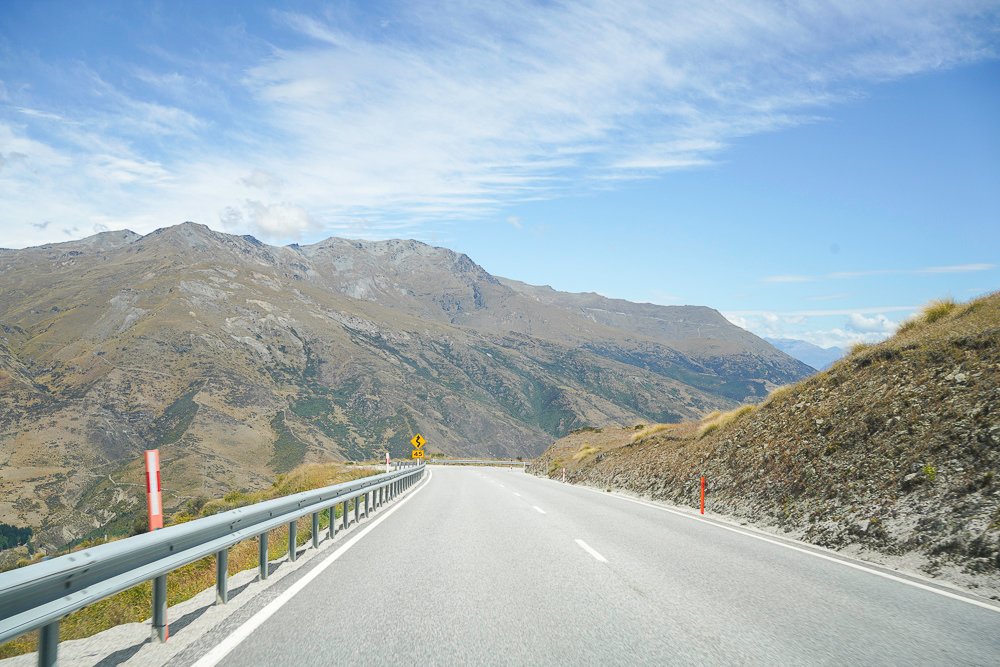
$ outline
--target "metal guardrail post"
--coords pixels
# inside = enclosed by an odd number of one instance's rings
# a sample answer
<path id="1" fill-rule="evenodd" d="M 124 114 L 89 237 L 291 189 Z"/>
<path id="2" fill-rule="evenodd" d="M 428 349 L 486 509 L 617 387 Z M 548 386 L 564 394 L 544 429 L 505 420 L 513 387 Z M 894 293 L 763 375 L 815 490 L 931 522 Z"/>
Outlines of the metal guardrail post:
<path id="1" fill-rule="evenodd" d="M 228 600 L 228 549 L 217 551 L 216 558 L 216 605 L 222 605 L 227 604 Z"/>
<path id="2" fill-rule="evenodd" d="M 297 557 L 297 521 L 291 521 L 288 525 L 288 560 L 293 563 Z"/>
<path id="3" fill-rule="evenodd" d="M 167 637 L 167 575 L 162 575 L 153 579 L 152 612 L 152 627 L 151 638 L 154 643 L 162 643 L 166 641 Z"/>
<path id="4" fill-rule="evenodd" d="M 39 631 L 38 658 L 38 663 L 39 667 L 55 667 L 57 662 L 59 635 L 59 621 L 55 621 L 41 627 Z"/>
<path id="5" fill-rule="evenodd" d="M 312 515 L 312 544 L 313 548 L 318 548 L 320 541 L 320 517 L 319 512 L 314 512 Z"/>
<path id="6" fill-rule="evenodd" d="M 357 525 L 360 521 L 360 497 L 356 496 L 354 500 L 354 521 Z"/>
<path id="7" fill-rule="evenodd" d="M 332 540 L 336 537 L 336 505 L 332 505 L 328 508 L 329 516 L 329 523 L 328 527 L 329 539 Z"/>
<path id="8" fill-rule="evenodd" d="M 259 577 L 261 581 L 266 580 L 269 574 L 268 538 L 269 534 L 267 530 L 259 535 Z"/>
<path id="9" fill-rule="evenodd" d="M 342 525 L 344 530 L 348 529 L 349 524 L 348 507 L 348 502 L 346 499 L 343 503 L 342 512 Z"/>
<path id="10" fill-rule="evenodd" d="M 364 516 L 366 520 L 369 516 L 370 512 L 373 498 L 372 498 L 374 494 L 371 492 L 366 492 L 364 495 L 365 501 L 364 512 Z"/>

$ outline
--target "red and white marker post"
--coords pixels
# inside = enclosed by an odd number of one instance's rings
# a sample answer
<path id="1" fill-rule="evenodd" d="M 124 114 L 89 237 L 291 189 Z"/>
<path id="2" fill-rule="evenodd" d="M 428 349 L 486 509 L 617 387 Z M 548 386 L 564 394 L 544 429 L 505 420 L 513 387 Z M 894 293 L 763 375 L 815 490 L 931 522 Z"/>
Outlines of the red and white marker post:
<path id="1" fill-rule="evenodd" d="M 705 477 L 701 475 L 700 482 L 700 512 L 703 516 L 705 513 Z"/>
<path id="2" fill-rule="evenodd" d="M 385 454 L 386 471 L 387 473 L 391 471 L 390 465 L 391 465 L 390 455 L 388 451 Z"/>
<path id="3" fill-rule="evenodd" d="M 145 450 L 145 457 L 149 526 L 149 530 L 152 531 L 163 527 L 163 510 L 161 488 L 159 456 L 158 450 Z"/>
<path id="4" fill-rule="evenodd" d="M 145 458 L 149 527 L 150 532 L 163 528 L 163 508 L 162 499 L 159 456 L 158 450 L 145 450 Z M 169 636 L 169 628 L 167 618 L 167 578 L 165 574 L 155 578 L 153 582 L 152 635 L 154 641 L 165 642 Z"/>

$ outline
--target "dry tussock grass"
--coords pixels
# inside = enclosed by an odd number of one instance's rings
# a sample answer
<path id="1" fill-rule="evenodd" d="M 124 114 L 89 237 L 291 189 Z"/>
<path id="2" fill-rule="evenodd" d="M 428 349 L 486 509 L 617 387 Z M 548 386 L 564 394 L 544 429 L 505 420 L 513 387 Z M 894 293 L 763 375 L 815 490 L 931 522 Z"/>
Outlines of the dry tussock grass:
<path id="1" fill-rule="evenodd" d="M 655 424 L 646 426 L 632 436 L 631 441 L 634 442 L 638 442 L 653 435 L 670 430 L 676 427 L 676 424 Z"/>
<path id="2" fill-rule="evenodd" d="M 723 413 L 716 411 L 708 415 L 702 420 L 697 433 L 698 440 L 717 430 L 725 427 L 743 416 L 752 412 L 755 406 L 751 405 L 745 405 L 733 410 Z"/>

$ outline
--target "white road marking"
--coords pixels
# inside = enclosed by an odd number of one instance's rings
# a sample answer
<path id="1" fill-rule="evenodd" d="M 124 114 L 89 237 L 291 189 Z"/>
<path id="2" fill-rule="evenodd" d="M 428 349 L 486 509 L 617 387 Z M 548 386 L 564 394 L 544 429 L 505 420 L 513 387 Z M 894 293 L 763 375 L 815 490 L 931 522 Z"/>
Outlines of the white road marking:
<path id="1" fill-rule="evenodd" d="M 606 558 L 594 549 L 581 539 L 575 539 L 575 542 L 584 550 L 588 553 L 599 562 L 608 562 Z"/>
<path id="2" fill-rule="evenodd" d="M 544 515 L 546 512 L 536 505 L 534 505 L 533 508 L 535 510 L 539 513 Z"/>
<path id="3" fill-rule="evenodd" d="M 368 525 L 276 598 L 253 616 L 195 663 L 193 667 L 214 667 L 268 619 L 320 574 L 400 507 L 425 488 L 432 478 L 432 473 L 429 469 L 426 480 L 378 518 Z"/>
<path id="4" fill-rule="evenodd" d="M 520 493 L 514 492 L 513 491 L 513 495 L 515 495 L 517 497 L 522 497 Z"/>
<path id="5" fill-rule="evenodd" d="M 699 522 L 788 549 L 864 572 L 962 602 L 1000 613 L 1000 607 L 995 605 L 914 581 L 833 556 L 788 544 L 747 530 L 725 525 L 663 506 L 631 498 L 615 493 L 610 493 L 578 485 L 572 485 L 576 488 L 606 497 L 610 497 L 673 514 L 677 516 Z M 557 480 L 548 480 L 558 484 Z"/>

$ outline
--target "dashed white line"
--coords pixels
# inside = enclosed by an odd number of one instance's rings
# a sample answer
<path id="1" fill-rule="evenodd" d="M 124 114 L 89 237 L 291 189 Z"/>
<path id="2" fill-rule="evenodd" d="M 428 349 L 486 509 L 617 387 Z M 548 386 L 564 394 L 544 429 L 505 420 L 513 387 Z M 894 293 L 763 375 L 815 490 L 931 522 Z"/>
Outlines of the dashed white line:
<path id="1" fill-rule="evenodd" d="M 595 559 L 600 562 L 608 562 L 606 558 L 594 549 L 581 539 L 575 539 L 575 541 L 582 549 L 588 553 Z"/>
<path id="2" fill-rule="evenodd" d="M 533 508 L 535 510 L 539 513 L 543 515 L 547 513 L 542 509 L 536 505 L 534 505 Z"/>
<path id="3" fill-rule="evenodd" d="M 743 529 L 726 525 L 667 507 L 624 496 L 617 493 L 609 493 L 580 485 L 574 485 L 576 489 L 670 513 L 679 517 L 699 522 L 751 538 L 860 571 L 958 601 L 963 602 L 998 613 L 1000 613 L 1000 607 L 991 603 L 974 599 L 868 567 L 864 565 L 789 544 Z M 547 480 L 557 483 L 555 480 Z"/>
<path id="4" fill-rule="evenodd" d="M 520 493 L 514 492 L 513 491 L 513 495 L 515 495 L 517 497 L 522 497 Z"/>

